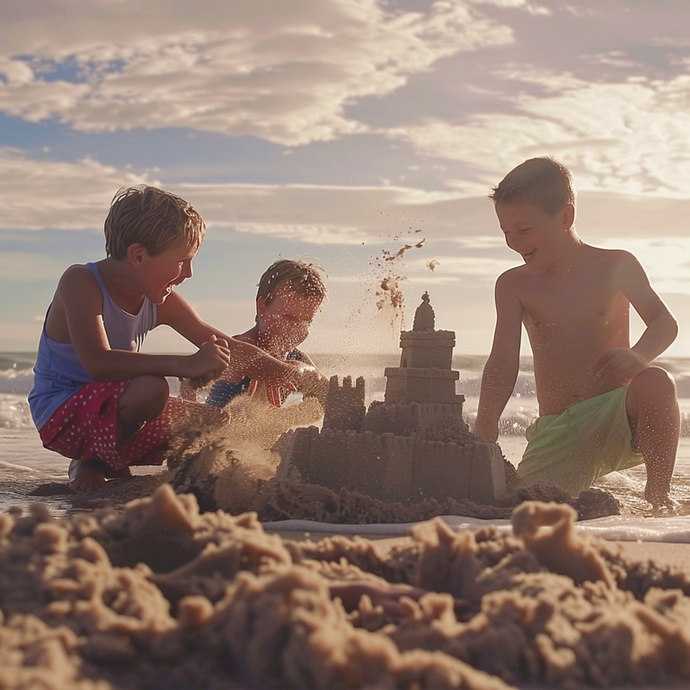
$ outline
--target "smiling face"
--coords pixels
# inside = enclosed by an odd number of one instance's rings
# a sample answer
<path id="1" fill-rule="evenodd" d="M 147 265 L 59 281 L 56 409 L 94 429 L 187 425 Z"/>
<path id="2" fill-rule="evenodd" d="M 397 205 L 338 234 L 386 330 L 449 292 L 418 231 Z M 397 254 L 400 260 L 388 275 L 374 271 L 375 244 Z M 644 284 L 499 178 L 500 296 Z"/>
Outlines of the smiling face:
<path id="1" fill-rule="evenodd" d="M 198 252 L 197 248 L 184 243 L 169 248 L 153 256 L 149 255 L 146 249 L 142 247 L 142 271 L 144 294 L 153 302 L 160 305 L 165 302 L 175 286 L 192 276 L 191 262 Z"/>
<path id="2" fill-rule="evenodd" d="M 257 298 L 257 329 L 259 346 L 276 355 L 285 355 L 299 345 L 307 338 L 311 324 L 321 304 L 321 300 L 316 297 L 296 294 L 287 284 L 283 284 L 274 292 L 271 300 L 267 303 L 264 297 Z"/>
<path id="3" fill-rule="evenodd" d="M 498 202 L 495 208 L 508 247 L 521 255 L 528 269 L 532 271 L 545 270 L 558 263 L 563 259 L 572 238 L 571 230 L 574 217 L 574 207 L 569 203 L 552 216 L 531 203 L 524 202 Z"/>

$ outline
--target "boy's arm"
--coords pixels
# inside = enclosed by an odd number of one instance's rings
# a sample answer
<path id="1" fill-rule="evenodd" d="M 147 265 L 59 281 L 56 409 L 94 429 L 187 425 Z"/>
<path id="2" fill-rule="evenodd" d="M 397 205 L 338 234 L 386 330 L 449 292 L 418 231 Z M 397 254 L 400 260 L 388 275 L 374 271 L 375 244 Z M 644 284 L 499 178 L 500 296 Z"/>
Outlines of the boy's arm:
<path id="1" fill-rule="evenodd" d="M 220 375 L 229 358 L 229 353 L 222 343 L 209 342 L 194 355 L 155 355 L 115 349 L 111 349 L 102 319 L 102 292 L 92 272 L 85 266 L 76 265 L 68 268 L 60 280 L 51 311 L 56 310 L 56 329 L 60 323 L 66 324 L 67 334 L 84 369 L 91 378 L 98 381 L 114 381 L 144 375 L 192 377 L 214 377 Z"/>
<path id="2" fill-rule="evenodd" d="M 486 441 L 495 442 L 498 437 L 498 426 L 500 417 L 513 391 L 518 374 L 523 308 L 517 296 L 514 269 L 501 275 L 496 282 L 495 294 L 496 312 L 496 324 L 491 352 L 483 370 L 479 403 L 474 432 Z"/>
<path id="3" fill-rule="evenodd" d="M 663 301 L 652 287 L 644 270 L 635 257 L 628 252 L 621 251 L 617 269 L 617 275 L 623 292 L 646 325 L 646 328 L 637 342 L 630 348 L 617 348 L 606 351 L 593 366 L 595 372 L 600 376 L 613 378 L 624 384 L 648 367 L 653 360 L 667 349 L 677 336 L 678 330 L 677 322 Z"/>
<path id="4" fill-rule="evenodd" d="M 232 337 L 204 322 L 190 304 L 173 290 L 162 305 L 158 305 L 158 324 L 167 324 L 199 348 L 214 336 L 227 342 L 231 355 L 223 378 L 235 382 L 247 376 L 253 379 L 264 381 L 270 386 L 290 385 L 295 374 L 295 369 L 287 363 L 277 359 L 252 344 Z"/>

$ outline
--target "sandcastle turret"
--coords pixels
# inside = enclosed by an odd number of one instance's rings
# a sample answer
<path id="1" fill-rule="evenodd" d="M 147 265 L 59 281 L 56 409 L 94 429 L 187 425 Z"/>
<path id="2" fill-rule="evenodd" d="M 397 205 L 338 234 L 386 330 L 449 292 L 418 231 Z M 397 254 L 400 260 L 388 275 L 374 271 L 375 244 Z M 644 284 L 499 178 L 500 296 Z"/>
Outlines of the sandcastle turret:
<path id="1" fill-rule="evenodd" d="M 387 381 L 384 401 L 389 404 L 404 403 L 441 403 L 459 406 L 459 417 L 461 420 L 463 396 L 455 393 L 455 383 L 459 378 L 459 372 L 452 370 L 452 355 L 455 344 L 455 335 L 454 331 L 435 330 L 435 315 L 430 303 L 429 292 L 425 292 L 415 314 L 412 331 L 401 331 L 400 344 L 402 350 L 400 366 L 396 368 L 389 367 L 384 370 Z"/>
<path id="2" fill-rule="evenodd" d="M 357 377 L 354 387 L 350 375 L 344 378 L 341 386 L 337 376 L 332 376 L 329 380 L 329 386 L 327 396 L 327 401 L 324 412 L 323 428 L 346 431 L 353 430 L 360 431 L 366 410 L 365 401 L 365 382 L 363 377 Z"/>

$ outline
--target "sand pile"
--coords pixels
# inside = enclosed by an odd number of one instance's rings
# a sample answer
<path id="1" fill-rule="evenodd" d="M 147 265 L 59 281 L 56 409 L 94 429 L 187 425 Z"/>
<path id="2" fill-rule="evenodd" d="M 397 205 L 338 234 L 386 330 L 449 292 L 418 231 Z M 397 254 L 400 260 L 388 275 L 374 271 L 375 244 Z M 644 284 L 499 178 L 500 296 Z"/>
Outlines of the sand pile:
<path id="1" fill-rule="evenodd" d="M 27 517 L 16 512 L 0 515 L 0 688 L 196 688 L 269 687 L 292 688 L 504 688 L 517 682 L 566 687 L 690 679 L 690 636 L 686 624 L 690 611 L 690 582 L 686 576 L 627 563 L 603 541 L 573 532 L 574 510 L 566 506 L 528 502 L 513 512 L 514 535 L 499 534 L 494 528 L 454 535 L 439 519 L 418 526 L 411 537 L 386 550 L 364 539 L 330 538 L 317 543 L 285 541 L 264 533 L 255 514 L 200 513 L 192 495 L 178 496 L 165 484 L 153 497 L 132 502 L 122 511 L 106 509 L 60 521 L 52 520 L 44 506 L 35 504 Z"/>

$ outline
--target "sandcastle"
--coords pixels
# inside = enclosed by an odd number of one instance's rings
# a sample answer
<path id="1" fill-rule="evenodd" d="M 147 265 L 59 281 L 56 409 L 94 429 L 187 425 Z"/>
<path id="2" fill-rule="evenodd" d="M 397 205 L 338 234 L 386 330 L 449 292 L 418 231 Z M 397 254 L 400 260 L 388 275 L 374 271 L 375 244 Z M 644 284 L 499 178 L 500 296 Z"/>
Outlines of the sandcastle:
<path id="1" fill-rule="evenodd" d="M 299 476 L 303 482 L 318 484 L 336 490 L 342 488 L 363 493 L 386 502 L 416 502 L 426 499 L 441 501 L 469 499 L 477 503 L 494 504 L 506 494 L 504 460 L 498 445 L 483 441 L 470 432 L 462 416 L 464 397 L 456 393 L 455 385 L 460 373 L 452 369 L 452 355 L 456 340 L 454 331 L 435 330 L 435 315 L 426 292 L 416 312 L 412 330 L 401 332 L 400 343 L 402 350 L 400 366 L 385 368 L 386 384 L 384 401 L 373 401 L 367 411 L 365 404 L 365 381 L 360 376 L 353 385 L 351 377 L 345 377 L 341 385 L 336 375 L 330 379 L 322 428 L 299 428 L 289 434 L 277 475 L 279 479 Z"/>

